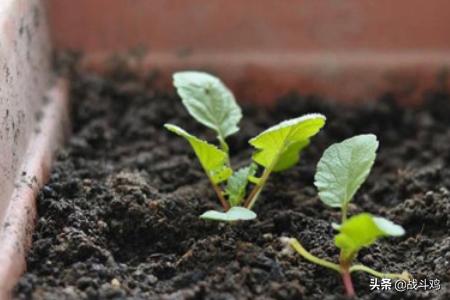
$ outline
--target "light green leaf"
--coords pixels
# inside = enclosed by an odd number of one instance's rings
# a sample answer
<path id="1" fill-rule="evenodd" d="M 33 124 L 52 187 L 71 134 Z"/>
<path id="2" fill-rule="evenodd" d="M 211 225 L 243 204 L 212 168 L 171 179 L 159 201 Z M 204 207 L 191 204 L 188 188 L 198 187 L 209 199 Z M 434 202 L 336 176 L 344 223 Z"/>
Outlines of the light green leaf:
<path id="1" fill-rule="evenodd" d="M 392 236 L 401 236 L 405 234 L 405 231 L 402 226 L 398 225 L 387 219 L 382 217 L 373 217 L 373 220 L 377 226 L 385 235 Z"/>
<path id="2" fill-rule="evenodd" d="M 221 80 L 207 73 L 194 71 L 185 71 L 183 72 L 178 72 L 173 75 L 173 81 L 178 93 L 182 100 L 182 102 L 190 114 L 200 123 L 216 131 L 221 142 L 228 136 L 240 130 L 237 125 L 242 117 L 242 113 L 231 91 L 223 84 Z"/>
<path id="3" fill-rule="evenodd" d="M 292 143 L 291 145 L 287 146 L 286 150 L 283 152 L 274 168 L 274 171 L 282 171 L 288 169 L 296 164 L 299 160 L 301 151 L 309 145 L 309 140 L 304 140 L 296 143 Z"/>
<path id="4" fill-rule="evenodd" d="M 191 145 L 203 168 L 212 182 L 216 184 L 227 180 L 231 176 L 232 172 L 231 168 L 227 164 L 228 159 L 226 153 L 215 146 L 190 134 L 181 128 L 175 125 L 169 124 L 165 124 L 164 127 L 170 131 L 176 134 L 185 138 Z"/>
<path id="5" fill-rule="evenodd" d="M 324 153 L 317 166 L 314 185 L 318 188 L 320 200 L 331 207 L 341 207 L 347 204 L 353 197 L 361 185 L 366 179 L 376 158 L 376 151 L 378 147 L 378 142 L 376 136 L 372 134 L 360 135 L 347 139 L 342 142 L 334 144 L 327 148 Z"/>
<path id="6" fill-rule="evenodd" d="M 388 236 L 400 236 L 404 234 L 404 229 L 400 226 L 382 217 L 375 217 L 367 213 L 362 213 L 352 217 L 347 220 L 337 228 L 340 232 L 335 238 L 335 245 L 343 251 L 344 258 L 348 260 L 353 259 L 360 249 L 372 245 L 378 238 Z"/>
<path id="7" fill-rule="evenodd" d="M 243 207 L 236 206 L 231 208 L 226 212 L 222 212 L 211 210 L 204 213 L 199 218 L 218 221 L 232 222 L 237 221 L 242 221 L 255 219 L 257 216 L 254 212 L 250 210 Z"/>
<path id="8" fill-rule="evenodd" d="M 228 201 L 232 207 L 237 206 L 241 204 L 242 200 L 245 196 L 246 189 L 250 176 L 252 176 L 256 173 L 257 167 L 256 163 L 251 165 L 240 169 L 228 178 L 227 186 L 226 187 L 225 192 L 228 196 Z"/>
<path id="9" fill-rule="evenodd" d="M 259 185 L 261 182 L 261 178 L 259 177 L 253 176 L 249 176 L 248 178 L 249 182 L 254 183 L 252 184 Z"/>
<path id="10" fill-rule="evenodd" d="M 333 222 L 332 221 L 331 226 L 333 229 L 338 231 L 339 230 L 340 230 L 341 225 L 337 223 Z"/>
<path id="11" fill-rule="evenodd" d="M 326 120 L 325 116 L 318 114 L 308 114 L 297 118 L 284 121 L 264 131 L 254 138 L 250 140 L 250 144 L 258 150 L 253 156 L 254 161 L 266 168 L 270 168 L 274 171 L 281 171 L 290 168 L 298 162 L 300 157 L 300 151 L 309 144 L 309 139 L 316 134 L 324 125 Z"/>

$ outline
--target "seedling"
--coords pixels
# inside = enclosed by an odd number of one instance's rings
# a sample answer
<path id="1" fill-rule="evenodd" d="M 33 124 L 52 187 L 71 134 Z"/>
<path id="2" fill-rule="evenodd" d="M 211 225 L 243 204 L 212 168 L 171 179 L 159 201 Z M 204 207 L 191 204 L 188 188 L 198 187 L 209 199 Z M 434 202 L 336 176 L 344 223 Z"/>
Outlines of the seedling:
<path id="1" fill-rule="evenodd" d="M 310 138 L 317 134 L 324 125 L 326 118 L 320 114 L 309 114 L 282 122 L 264 131 L 249 141 L 256 150 L 252 157 L 253 162 L 247 166 L 234 171 L 231 166 L 229 154 L 229 147 L 225 139 L 239 130 L 238 124 L 242 117 L 242 113 L 232 93 L 218 78 L 206 73 L 194 71 L 176 72 L 173 77 L 175 86 L 183 104 L 189 113 L 196 121 L 213 130 L 217 133 L 218 146 L 198 138 L 173 124 L 165 124 L 165 128 L 174 133 L 185 138 L 191 145 L 225 212 L 210 210 L 199 216 L 204 219 L 229 222 L 254 219 L 257 215 L 251 210 L 259 196 L 272 172 L 278 172 L 288 169 L 293 166 L 299 161 L 301 152 L 309 143 Z M 247 193 L 251 184 L 251 190 Z"/>
<path id="2" fill-rule="evenodd" d="M 306 259 L 316 264 L 335 270 L 341 274 L 347 295 L 353 298 L 355 294 L 350 273 L 357 271 L 363 271 L 377 277 L 384 278 L 408 280 L 411 276 L 407 271 L 400 274 L 379 272 L 361 264 L 352 264 L 361 249 L 375 243 L 378 238 L 392 236 L 400 236 L 404 234 L 404 228 L 382 217 L 377 217 L 367 213 L 360 213 L 347 219 L 348 204 L 367 177 L 375 160 L 378 143 L 376 136 L 371 134 L 366 134 L 353 137 L 331 146 L 325 151 L 318 164 L 314 183 L 318 190 L 321 201 L 328 206 L 340 208 L 342 215 L 342 221 L 340 225 L 332 224 L 333 228 L 339 232 L 334 239 L 335 244 L 340 250 L 339 264 L 334 263 L 317 257 L 306 251 L 297 239 L 289 239 L 290 246 Z"/>

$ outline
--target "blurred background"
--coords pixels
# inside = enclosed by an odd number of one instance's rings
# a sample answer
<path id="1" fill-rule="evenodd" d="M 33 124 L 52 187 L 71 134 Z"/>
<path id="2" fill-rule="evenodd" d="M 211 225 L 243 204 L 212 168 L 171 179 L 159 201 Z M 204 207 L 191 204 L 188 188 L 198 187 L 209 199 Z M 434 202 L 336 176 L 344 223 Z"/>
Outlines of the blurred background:
<path id="1" fill-rule="evenodd" d="M 344 101 L 352 102 L 372 99 L 388 89 L 407 102 L 418 102 L 417 94 L 427 87 L 448 84 L 446 74 L 450 59 L 450 2 L 445 0 L 424 1 L 420 0 L 325 0 L 317 1 L 307 0 L 285 1 L 261 0 L 236 1 L 214 0 L 76 0 L 47 0 L 53 41 L 56 48 L 84 51 L 86 66 L 98 69 L 106 68 L 104 62 L 113 53 L 133 53 L 141 58 L 137 67 L 147 70 L 157 68 L 167 75 L 175 69 L 186 68 L 206 69 L 219 74 L 245 100 L 267 103 L 280 93 L 293 89 L 308 93 L 321 94 Z"/>

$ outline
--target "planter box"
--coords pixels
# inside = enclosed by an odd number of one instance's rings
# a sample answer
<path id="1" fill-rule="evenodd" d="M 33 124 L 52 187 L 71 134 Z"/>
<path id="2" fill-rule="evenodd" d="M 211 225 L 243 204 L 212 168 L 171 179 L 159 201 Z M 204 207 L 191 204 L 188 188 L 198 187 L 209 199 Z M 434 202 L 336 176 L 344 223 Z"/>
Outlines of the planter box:
<path id="1" fill-rule="evenodd" d="M 3 0 L 0 4 L 0 140 L 0 174 L 3 179 L 0 183 L 0 299 L 6 297 L 24 268 L 24 260 L 34 225 L 36 193 L 47 177 L 53 152 L 67 132 L 67 84 L 51 72 L 49 31 L 56 50 L 72 49 L 84 52 L 83 67 L 101 72 L 108 71 L 111 54 L 134 52 L 126 57 L 137 73 L 146 74 L 155 70 L 159 71 L 159 85 L 169 87 L 171 73 L 175 70 L 192 68 L 212 71 L 223 78 L 240 99 L 266 104 L 289 91 L 299 91 L 305 94 L 321 95 L 341 101 L 354 102 L 369 101 L 386 92 L 393 93 L 407 104 L 417 103 L 424 90 L 449 87 L 448 68 L 450 64 L 450 2 L 444 0 L 428 1 L 322 1 L 295 1 L 291 2 L 263 1 L 245 1 L 233 6 L 229 1 L 208 0 L 178 1 L 66 0 Z M 47 10 L 49 14 L 50 31 L 47 25 Z"/>

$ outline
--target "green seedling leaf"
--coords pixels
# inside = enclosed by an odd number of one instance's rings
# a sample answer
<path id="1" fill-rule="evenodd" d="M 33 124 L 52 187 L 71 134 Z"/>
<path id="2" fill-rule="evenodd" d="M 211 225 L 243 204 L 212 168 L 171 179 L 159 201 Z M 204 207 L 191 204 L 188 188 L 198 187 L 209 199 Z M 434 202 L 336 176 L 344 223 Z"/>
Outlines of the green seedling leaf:
<path id="1" fill-rule="evenodd" d="M 333 229 L 338 231 L 339 229 L 340 231 L 341 225 L 340 224 L 333 222 L 332 221 L 331 226 Z"/>
<path id="2" fill-rule="evenodd" d="M 242 201 L 245 196 L 246 190 L 247 185 L 249 181 L 249 177 L 254 175 L 256 173 L 257 167 L 255 164 L 251 164 L 251 165 L 240 169 L 228 178 L 227 186 L 226 187 L 225 192 L 228 196 L 228 201 L 232 207 L 240 205 Z"/>
<path id="3" fill-rule="evenodd" d="M 260 165 L 273 171 L 281 171 L 289 168 L 296 164 L 299 160 L 301 150 L 309 144 L 309 139 L 313 136 L 318 133 L 320 129 L 324 126 L 326 120 L 325 116 L 318 114 L 308 114 L 297 118 L 284 121 L 264 131 L 254 138 L 250 140 L 250 144 L 258 150 L 253 156 L 253 160 Z"/>
<path id="4" fill-rule="evenodd" d="M 228 136 L 240 130 L 237 125 L 242 117 L 242 113 L 240 108 L 237 104 L 232 92 L 223 84 L 221 80 L 207 73 L 194 71 L 185 71 L 183 72 L 178 72 L 173 75 L 173 81 L 178 93 L 182 100 L 182 102 L 190 114 L 200 123 L 216 131 L 218 136 L 219 140 L 223 141 Z"/>
<path id="5" fill-rule="evenodd" d="M 164 127 L 168 130 L 176 134 L 185 138 L 191 145 L 203 168 L 213 183 L 216 184 L 224 181 L 228 179 L 232 174 L 232 170 L 227 164 L 228 158 L 227 153 L 219 149 L 215 146 L 190 134 L 181 128 L 175 125 L 171 124 L 165 124 Z"/>
<path id="6" fill-rule="evenodd" d="M 252 184 L 259 185 L 261 182 L 261 178 L 259 177 L 253 176 L 249 176 L 248 178 L 249 182 L 254 183 Z"/>
<path id="7" fill-rule="evenodd" d="M 405 231 L 402 226 L 398 225 L 387 219 L 382 217 L 373 217 L 373 220 L 378 228 L 386 235 L 389 236 L 401 236 L 405 234 Z"/>
<path id="8" fill-rule="evenodd" d="M 404 234 L 404 229 L 400 226 L 382 217 L 375 217 L 367 213 L 362 213 L 352 217 L 347 220 L 337 228 L 340 232 L 335 238 L 335 245 L 342 250 L 343 256 L 347 261 L 353 259 L 360 249 L 372 245 L 378 238 L 388 236 L 400 236 Z"/>
<path id="9" fill-rule="evenodd" d="M 200 218 L 209 220 L 220 221 L 230 222 L 239 221 L 243 221 L 255 219 L 257 216 L 254 212 L 250 210 L 243 207 L 235 206 L 231 208 L 226 212 L 222 212 L 211 210 L 204 213 L 200 216 Z"/>
<path id="10" fill-rule="evenodd" d="M 376 158 L 376 151 L 379 144 L 375 135 L 371 134 L 366 134 L 353 137 L 332 145 L 326 149 L 317 166 L 314 185 L 318 188 L 320 200 L 324 203 L 332 207 L 343 207 L 349 203 L 361 185 L 366 179 Z"/>

